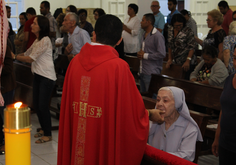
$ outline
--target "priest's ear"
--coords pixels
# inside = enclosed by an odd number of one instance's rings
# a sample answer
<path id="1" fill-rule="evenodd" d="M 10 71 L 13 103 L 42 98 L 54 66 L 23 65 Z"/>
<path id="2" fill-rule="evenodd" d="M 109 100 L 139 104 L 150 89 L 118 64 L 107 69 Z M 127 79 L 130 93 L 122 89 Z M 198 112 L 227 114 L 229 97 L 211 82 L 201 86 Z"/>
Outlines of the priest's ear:
<path id="1" fill-rule="evenodd" d="M 118 46 L 121 42 L 123 38 L 121 37 L 119 41 L 117 42 L 115 46 Z"/>

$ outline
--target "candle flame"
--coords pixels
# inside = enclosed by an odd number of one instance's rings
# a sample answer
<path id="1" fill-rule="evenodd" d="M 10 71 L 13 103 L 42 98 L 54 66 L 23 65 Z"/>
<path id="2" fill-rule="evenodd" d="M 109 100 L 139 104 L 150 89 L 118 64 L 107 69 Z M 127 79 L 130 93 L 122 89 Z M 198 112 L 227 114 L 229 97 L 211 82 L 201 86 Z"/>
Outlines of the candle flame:
<path id="1" fill-rule="evenodd" d="M 18 102 L 14 104 L 14 108 L 20 108 L 22 104 L 22 102 Z"/>

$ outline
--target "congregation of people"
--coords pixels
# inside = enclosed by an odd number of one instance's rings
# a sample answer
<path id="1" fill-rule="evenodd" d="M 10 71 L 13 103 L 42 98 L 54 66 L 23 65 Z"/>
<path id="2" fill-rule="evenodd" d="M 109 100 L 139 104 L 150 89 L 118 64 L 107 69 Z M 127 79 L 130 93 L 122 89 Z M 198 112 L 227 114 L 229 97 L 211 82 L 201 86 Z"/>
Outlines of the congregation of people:
<path id="1" fill-rule="evenodd" d="M 193 82 L 222 88 L 223 92 L 220 100 L 222 107 L 214 142 L 212 146 L 212 151 L 215 156 L 220 156 L 219 164 L 236 164 L 233 159 L 236 154 L 236 143 L 234 139 L 236 135 L 236 129 L 228 126 L 236 124 L 235 116 L 236 96 L 235 98 L 236 82 L 236 11 L 232 11 L 225 0 L 218 3 L 219 10 L 213 9 L 207 13 L 206 21 L 209 31 L 204 39 L 198 37 L 197 23 L 191 15 L 191 11 L 185 10 L 177 11 L 177 0 L 168 0 L 168 8 L 170 12 L 166 20 L 160 9 L 160 3 L 154 0 L 150 5 L 150 11 L 143 15 L 141 21 L 137 15 L 140 7 L 133 3 L 129 4 L 127 11 L 128 16 L 121 25 L 121 30 L 119 20 L 109 15 L 102 9 L 98 8 L 93 11 L 94 18 L 96 22 L 95 27 L 87 20 L 88 14 L 87 9 L 78 9 L 73 5 L 67 6 L 65 12 L 60 8 L 52 15 L 49 1 L 42 1 L 39 5 L 41 15 L 37 15 L 36 10 L 30 7 L 19 15 L 20 26 L 16 34 L 12 29 L 10 21 L 6 55 L 1 80 L 2 90 L 5 106 L 0 108 L 0 125 L 3 121 L 3 110 L 6 105 L 13 103 L 15 83 L 13 64 L 13 60 L 31 64 L 31 70 L 34 75 L 33 86 L 33 103 L 41 128 L 34 136 L 38 144 L 47 142 L 52 140 L 50 111 L 48 107 L 58 74 L 66 76 L 65 86 L 68 97 L 64 96 L 62 100 L 62 107 L 66 109 L 68 99 L 72 107 L 79 106 L 86 106 L 86 103 L 75 103 L 75 100 L 69 99 L 73 94 L 68 93 L 74 90 L 69 84 L 80 91 L 80 101 L 86 102 L 89 86 L 93 86 L 89 77 L 84 76 L 78 81 L 81 86 L 77 86 L 76 82 L 70 83 L 80 72 L 87 73 L 94 68 L 99 67 L 103 70 L 104 74 L 112 75 L 111 71 L 120 73 L 115 73 L 122 77 L 122 71 L 125 78 L 116 83 L 120 83 L 133 80 L 132 74 L 126 74 L 126 69 L 114 70 L 115 65 L 127 66 L 122 62 L 127 57 L 132 56 L 140 61 L 138 76 L 140 85 L 139 93 L 132 87 L 122 87 L 125 89 L 138 94 L 147 92 L 150 86 L 152 74 L 161 74 L 164 66 L 168 70 L 174 65 L 181 65 L 184 74 L 184 79 Z M 150 118 L 150 114 L 155 112 L 149 110 L 149 122 L 141 111 L 143 105 L 135 106 L 139 111 L 137 115 L 142 122 L 142 131 L 133 133 L 141 133 L 149 135 L 141 137 L 136 141 L 148 142 L 151 146 L 190 161 L 195 159 L 196 141 L 203 141 L 203 137 L 197 124 L 190 115 L 183 90 L 174 86 L 159 88 L 156 98 L 156 106 L 152 109 L 157 109 L 162 122 Z M 59 144 L 59 149 L 66 151 L 58 151 L 60 163 L 66 163 L 67 159 L 64 159 L 63 154 L 71 154 L 66 145 L 71 147 L 66 135 L 71 134 L 75 128 L 69 130 L 70 115 L 63 111 L 60 121 L 61 126 L 59 134 L 59 143 L 64 142 L 69 144 Z M 99 91 L 119 90 L 112 86 L 113 81 L 119 81 L 114 78 L 110 81 L 106 80 L 107 90 L 102 84 L 100 89 L 92 88 Z M 84 137 L 76 135 L 78 139 L 71 148 L 75 152 L 80 152 L 76 145 L 81 145 Z M 121 98 L 105 98 L 112 102 L 104 105 L 110 108 Z M 1 153 L 5 151 L 3 131 L 0 131 Z M 105 62 L 115 58 L 117 62 L 111 62 L 111 70 L 103 66 Z M 7 17 L 11 18 L 11 8 L 6 5 Z M 69 69 L 59 68 L 61 63 L 66 63 Z M 118 143 L 130 145 L 124 140 L 118 141 Z M 76 127 L 83 122 L 77 119 Z M 93 72 L 94 77 L 100 79 L 99 75 Z M 109 53 L 113 55 L 109 58 L 104 56 Z M 106 19 L 114 23 L 114 25 L 107 23 Z M 129 96 L 119 94 L 124 99 Z M 115 105 L 123 109 L 127 108 L 120 105 Z M 94 144 L 96 151 L 100 146 Z M 137 101 L 142 97 L 134 96 Z M 101 79 L 107 79 L 102 73 Z M 122 119 L 113 118 L 122 123 Z M 115 133 L 127 133 L 119 130 Z M 70 162 L 79 161 L 75 158 Z M 99 52 L 104 53 L 99 58 Z M 83 61 L 83 64 L 78 64 L 78 61 Z M 149 128 L 149 134 L 144 130 Z M 135 142 L 135 135 L 131 136 Z M 117 61 L 116 56 L 121 57 Z M 103 102 L 102 98 L 96 98 Z M 114 129 L 111 125 L 108 129 Z M 138 149 L 144 149 L 141 145 Z M 198 51 L 201 45 L 202 50 Z M 99 115 L 93 118 L 100 118 Z M 115 112 L 118 116 L 120 112 Z M 128 128 L 136 127 L 132 125 Z M 103 128 L 98 128 L 105 132 Z M 82 132 L 78 127 L 78 132 Z M 105 39 L 100 36 L 109 38 Z M 111 41 L 115 43 L 107 43 Z M 200 56 L 197 52 L 201 52 Z"/>

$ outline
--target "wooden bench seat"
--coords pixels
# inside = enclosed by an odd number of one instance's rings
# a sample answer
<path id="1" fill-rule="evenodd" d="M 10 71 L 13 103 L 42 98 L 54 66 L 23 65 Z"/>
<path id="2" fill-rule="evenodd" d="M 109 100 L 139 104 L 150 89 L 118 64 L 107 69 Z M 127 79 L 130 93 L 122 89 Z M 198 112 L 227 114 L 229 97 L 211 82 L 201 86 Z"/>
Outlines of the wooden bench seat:
<path id="1" fill-rule="evenodd" d="M 171 67 L 167 69 L 166 67 L 166 63 L 168 62 L 163 61 L 162 70 L 161 74 L 164 75 L 166 75 L 170 77 L 176 78 L 183 79 L 185 78 L 185 74 L 186 72 L 182 69 L 182 65 L 178 64 L 173 64 L 169 66 Z"/>
<path id="2" fill-rule="evenodd" d="M 206 85 L 189 81 L 182 79 L 173 78 L 165 75 L 154 75 L 153 73 L 151 80 L 148 92 L 143 94 L 144 95 L 148 97 L 152 97 L 154 93 L 158 93 L 157 92 L 161 87 L 168 86 L 173 86 L 178 87 L 184 90 L 186 99 L 187 104 L 197 105 L 216 110 L 220 111 L 221 110 L 220 99 L 221 94 L 223 90 L 223 88 Z"/>

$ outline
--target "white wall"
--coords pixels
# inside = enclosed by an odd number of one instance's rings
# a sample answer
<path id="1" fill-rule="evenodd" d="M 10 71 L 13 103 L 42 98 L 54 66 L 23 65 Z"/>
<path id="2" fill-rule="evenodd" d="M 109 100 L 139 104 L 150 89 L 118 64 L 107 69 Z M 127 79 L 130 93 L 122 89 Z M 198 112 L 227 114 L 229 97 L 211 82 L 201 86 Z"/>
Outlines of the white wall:
<path id="1" fill-rule="evenodd" d="M 151 8 L 150 10 L 150 6 L 153 0 L 138 0 L 139 11 L 138 14 L 139 19 L 141 20 L 144 14 L 148 13 L 152 13 Z"/>
<path id="2" fill-rule="evenodd" d="M 236 1 L 234 0 L 227 0 L 229 6 L 236 6 Z"/>
<path id="3" fill-rule="evenodd" d="M 40 1 L 34 0 L 24 0 L 24 4 L 25 10 L 25 12 L 27 8 L 32 7 L 36 10 L 36 14 L 39 15 L 40 15 L 40 5 L 43 0 L 38 0 Z M 53 15 L 54 13 L 54 11 L 58 8 L 66 8 L 67 6 L 67 1 L 65 0 L 48 0 L 49 3 L 50 1 L 50 8 L 51 8 L 50 10 Z"/>

